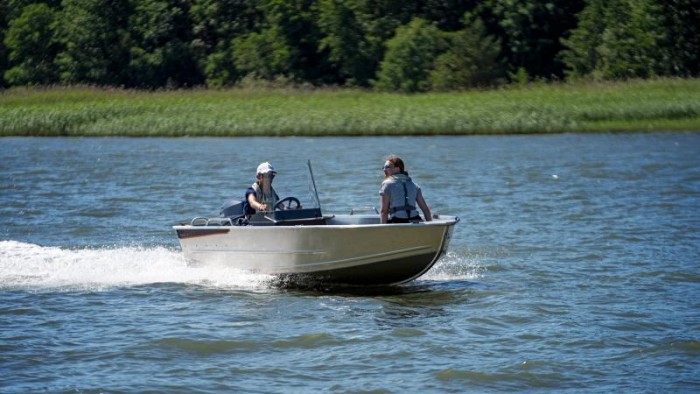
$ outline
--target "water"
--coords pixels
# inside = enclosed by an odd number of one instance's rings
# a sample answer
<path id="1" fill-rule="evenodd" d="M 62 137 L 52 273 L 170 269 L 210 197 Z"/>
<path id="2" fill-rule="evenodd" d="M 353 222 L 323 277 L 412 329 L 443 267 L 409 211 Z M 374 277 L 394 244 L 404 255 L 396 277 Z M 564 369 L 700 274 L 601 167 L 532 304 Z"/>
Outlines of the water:
<path id="1" fill-rule="evenodd" d="M 661 133 L 486 137 L 183 139 L 3 138 L 0 152 L 0 393 L 42 392 L 436 392 L 569 391 L 696 392 L 700 387 L 700 133 Z M 170 224 L 195 216 L 216 215 L 222 201 L 242 194 L 259 162 L 269 160 L 280 170 L 274 184 L 281 195 L 296 195 L 308 203 L 306 160 L 311 158 L 324 211 L 344 213 L 357 206 L 377 206 L 383 157 L 389 153 L 401 154 L 434 212 L 461 216 L 447 256 L 422 278 L 404 286 L 364 289 L 298 289 L 281 286 L 274 278 L 227 269 L 189 266 L 182 258 Z"/>

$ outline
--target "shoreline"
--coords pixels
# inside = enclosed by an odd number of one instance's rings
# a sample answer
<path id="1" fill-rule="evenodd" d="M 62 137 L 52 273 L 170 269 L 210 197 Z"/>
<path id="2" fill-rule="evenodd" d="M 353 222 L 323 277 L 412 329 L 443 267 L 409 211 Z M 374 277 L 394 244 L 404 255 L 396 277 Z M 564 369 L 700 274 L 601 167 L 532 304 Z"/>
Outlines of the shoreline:
<path id="1" fill-rule="evenodd" d="M 91 87 L 57 87 L 19 88 L 0 91 L 0 136 L 103 136 L 142 137 L 367 136 L 495 135 L 618 132 L 700 131 L 700 79 L 655 79 L 622 82 L 534 83 L 491 90 L 437 93 L 405 94 L 329 88 L 309 89 L 254 89 L 141 91 Z"/>

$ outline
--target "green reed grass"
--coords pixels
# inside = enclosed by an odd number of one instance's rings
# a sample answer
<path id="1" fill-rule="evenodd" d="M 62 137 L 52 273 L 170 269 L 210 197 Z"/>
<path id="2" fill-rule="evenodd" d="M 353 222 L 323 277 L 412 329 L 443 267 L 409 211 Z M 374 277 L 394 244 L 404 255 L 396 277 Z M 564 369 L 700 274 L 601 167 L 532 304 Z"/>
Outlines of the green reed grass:
<path id="1" fill-rule="evenodd" d="M 607 83 L 538 84 L 494 90 L 451 93 L 400 94 L 328 89 L 276 89 L 184 90 L 151 92 L 80 87 L 63 87 L 32 89 L 11 89 L 0 92 L 0 136 L 264 136 L 407 135 L 541 133 L 604 131 L 700 130 L 700 79 L 660 79 L 656 80 Z"/>

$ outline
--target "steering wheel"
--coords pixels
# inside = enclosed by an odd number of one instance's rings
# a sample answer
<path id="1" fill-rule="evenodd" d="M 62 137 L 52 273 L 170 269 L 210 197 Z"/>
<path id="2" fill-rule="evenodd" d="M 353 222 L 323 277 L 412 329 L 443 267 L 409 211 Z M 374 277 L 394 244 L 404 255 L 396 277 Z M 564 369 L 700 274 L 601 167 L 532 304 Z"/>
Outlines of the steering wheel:
<path id="1" fill-rule="evenodd" d="M 279 210 L 300 209 L 301 207 L 300 201 L 295 197 L 287 197 L 275 203 L 274 210 Z"/>

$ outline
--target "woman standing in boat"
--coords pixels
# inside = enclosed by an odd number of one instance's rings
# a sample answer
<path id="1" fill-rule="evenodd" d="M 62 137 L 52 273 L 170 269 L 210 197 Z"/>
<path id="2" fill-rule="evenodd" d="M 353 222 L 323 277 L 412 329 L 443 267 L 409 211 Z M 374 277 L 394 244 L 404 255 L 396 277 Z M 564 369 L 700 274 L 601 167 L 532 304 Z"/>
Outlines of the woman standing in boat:
<path id="1" fill-rule="evenodd" d="M 404 162 L 397 156 L 391 155 L 385 159 L 383 170 L 386 178 L 382 183 L 380 189 L 380 223 L 405 223 L 421 221 L 416 205 L 421 209 L 426 221 L 432 221 L 432 215 L 430 210 L 423 197 L 420 187 L 413 182 L 405 170 Z"/>
<path id="2" fill-rule="evenodd" d="M 261 211 L 272 211 L 280 198 L 272 187 L 272 182 L 277 172 L 269 162 L 264 162 L 257 167 L 256 176 L 256 182 L 246 190 L 244 207 L 246 215 L 251 215 Z"/>

